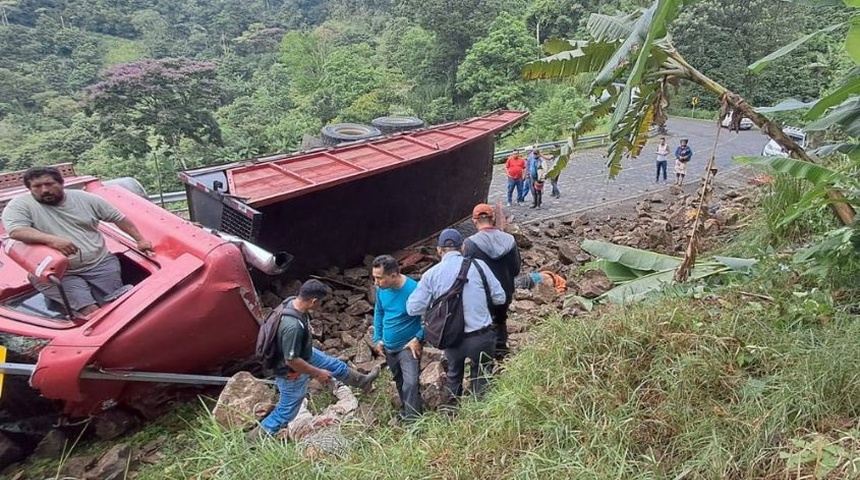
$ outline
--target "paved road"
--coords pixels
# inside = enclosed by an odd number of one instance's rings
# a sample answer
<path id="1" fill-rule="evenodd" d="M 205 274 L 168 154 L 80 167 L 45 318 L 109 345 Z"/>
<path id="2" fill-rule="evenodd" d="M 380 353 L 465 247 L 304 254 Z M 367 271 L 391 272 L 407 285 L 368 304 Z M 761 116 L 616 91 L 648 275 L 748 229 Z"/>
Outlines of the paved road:
<path id="1" fill-rule="evenodd" d="M 558 200 L 549 196 L 551 188 L 548 181 L 545 186 L 542 210 L 530 209 L 531 197 L 527 198 L 523 206 L 506 207 L 519 223 L 528 223 L 590 208 L 667 188 L 664 183 L 655 184 L 655 150 L 660 136 L 650 139 L 639 159 L 628 159 L 623 162 L 624 170 L 613 180 L 608 179 L 604 156 L 607 151 L 606 146 L 574 152 L 574 156 L 560 176 L 559 183 L 561 196 Z M 717 133 L 713 122 L 674 118 L 669 120 L 667 140 L 673 152 L 681 138 L 687 138 L 694 153 L 692 161 L 688 165 L 684 191 L 693 192 L 698 185 Z M 720 134 L 716 154 L 716 162 L 721 173 L 716 178 L 717 183 L 725 172 L 739 166 L 731 161 L 733 156 L 759 154 L 768 139 L 756 129 L 736 133 L 723 129 Z M 506 177 L 503 166 L 499 165 L 495 167 L 489 194 L 489 203 L 499 200 L 504 204 L 506 195 Z M 670 158 L 668 168 L 669 186 L 674 180 L 673 167 L 674 159 Z"/>

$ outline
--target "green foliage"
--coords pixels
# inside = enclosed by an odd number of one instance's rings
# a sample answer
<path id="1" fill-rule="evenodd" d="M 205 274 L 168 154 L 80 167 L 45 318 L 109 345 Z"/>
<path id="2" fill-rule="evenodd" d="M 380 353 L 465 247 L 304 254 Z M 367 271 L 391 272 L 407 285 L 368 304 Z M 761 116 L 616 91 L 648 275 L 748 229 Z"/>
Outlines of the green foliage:
<path id="1" fill-rule="evenodd" d="M 526 83 L 519 76 L 520 65 L 534 58 L 535 52 L 533 42 L 525 28 L 524 22 L 507 13 L 502 13 L 493 22 L 486 37 L 476 42 L 468 51 L 465 59 L 458 69 L 457 79 L 457 88 L 462 96 L 469 99 L 470 104 L 476 113 L 504 107 L 523 99 L 526 93 Z"/>

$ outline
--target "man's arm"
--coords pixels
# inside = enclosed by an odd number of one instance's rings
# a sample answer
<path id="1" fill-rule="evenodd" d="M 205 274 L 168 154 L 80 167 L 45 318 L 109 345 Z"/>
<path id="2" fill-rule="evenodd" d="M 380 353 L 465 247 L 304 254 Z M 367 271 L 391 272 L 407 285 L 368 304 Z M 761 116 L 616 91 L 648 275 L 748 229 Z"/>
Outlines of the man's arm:
<path id="1" fill-rule="evenodd" d="M 428 286 L 427 275 L 424 276 L 416 288 L 407 299 L 406 308 L 408 314 L 414 316 L 419 316 L 426 312 L 432 300 L 432 294 L 430 291 Z"/>
<path id="2" fill-rule="evenodd" d="M 505 303 L 507 297 L 502 285 L 486 264 L 482 261 L 479 260 L 475 262 L 480 262 L 479 268 L 480 268 L 484 271 L 490 290 L 490 296 L 494 305 L 501 305 Z"/>
<path id="3" fill-rule="evenodd" d="M 301 358 L 296 358 L 291 360 L 285 360 L 286 365 L 293 371 L 302 374 L 307 374 L 315 378 L 321 383 L 325 383 L 331 380 L 332 376 L 329 371 L 315 367 L 303 359 Z"/>
<path id="4" fill-rule="evenodd" d="M 73 255 L 78 252 L 78 248 L 71 240 L 61 237 L 43 232 L 33 227 L 19 227 L 9 233 L 10 238 L 26 243 L 33 244 L 42 244 L 55 249 L 67 256 Z"/>
<path id="5" fill-rule="evenodd" d="M 383 341 L 383 310 L 381 306 L 381 302 L 379 297 L 381 289 L 377 288 L 376 291 L 376 300 L 374 308 L 374 329 L 373 338 L 374 350 L 376 350 L 378 354 L 382 354 L 381 345 Z"/>
<path id="6" fill-rule="evenodd" d="M 144 238 L 132 221 L 127 216 L 121 220 L 114 222 L 121 230 L 133 238 L 137 243 L 137 248 L 143 252 L 151 252 L 153 249 L 152 243 L 148 240 Z"/>

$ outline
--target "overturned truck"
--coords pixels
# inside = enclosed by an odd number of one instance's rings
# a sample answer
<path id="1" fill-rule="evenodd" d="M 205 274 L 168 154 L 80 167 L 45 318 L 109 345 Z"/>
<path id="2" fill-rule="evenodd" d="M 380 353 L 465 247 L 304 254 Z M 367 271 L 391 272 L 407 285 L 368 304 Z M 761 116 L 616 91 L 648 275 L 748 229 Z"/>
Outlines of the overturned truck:
<path id="1" fill-rule="evenodd" d="M 207 383 L 204 374 L 217 374 L 251 356 L 262 313 L 251 275 L 254 270 L 297 277 L 331 265 L 353 265 L 366 255 L 387 252 L 411 244 L 467 216 L 474 204 L 485 201 L 492 174 L 493 137 L 526 117 L 526 112 L 499 111 L 474 119 L 322 149 L 203 168 L 182 173 L 192 223 L 166 211 L 125 187 L 74 172 L 70 164 L 62 167 L 66 189 L 81 189 L 102 197 L 131 219 L 155 247 L 154 255 L 144 255 L 133 240 L 111 224 L 99 225 L 110 251 L 120 259 L 123 281 L 132 288 L 88 316 L 76 317 L 32 287 L 27 275 L 45 275 L 46 267 L 63 254 L 11 249 L 8 239 L 0 251 L 0 344 L 9 352 L 0 373 L 25 375 L 7 382 L 0 397 L 0 433 L 11 435 L 38 434 L 44 423 L 27 423 L 42 403 L 53 406 L 69 418 L 94 416 L 120 405 L 133 408 L 145 402 L 157 382 Z M 0 174 L 0 211 L 12 197 L 27 193 L 21 182 L 21 172 Z"/>

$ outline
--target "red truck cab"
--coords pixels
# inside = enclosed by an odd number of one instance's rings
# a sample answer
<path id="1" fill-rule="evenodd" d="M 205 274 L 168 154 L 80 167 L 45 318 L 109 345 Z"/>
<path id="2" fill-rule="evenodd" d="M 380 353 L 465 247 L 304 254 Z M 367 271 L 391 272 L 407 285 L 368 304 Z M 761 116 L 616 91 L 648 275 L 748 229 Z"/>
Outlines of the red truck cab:
<path id="1" fill-rule="evenodd" d="M 118 373 L 132 371 L 188 373 L 213 373 L 229 362 L 252 356 L 260 319 L 260 305 L 240 248 L 162 209 L 121 186 L 105 184 L 91 176 L 76 176 L 70 164 L 61 166 L 66 189 L 81 189 L 105 199 L 130 219 L 154 246 L 154 254 L 147 256 L 137 250 L 135 242 L 114 225 L 102 223 L 99 228 L 105 237 L 108 249 L 120 259 L 123 282 L 133 287 L 85 318 L 70 318 L 63 308 L 33 288 L 27 278 L 28 272 L 0 248 L 0 342 L 9 352 L 9 361 L 36 363 L 29 384 L 45 397 L 62 402 L 64 412 L 73 416 L 92 415 L 143 394 L 152 385 L 118 381 L 81 379 L 84 369 Z M 19 178 L 22 172 L 0 174 L 0 212 L 15 195 L 30 195 Z M 0 238 L 7 235 L 0 224 Z"/>

